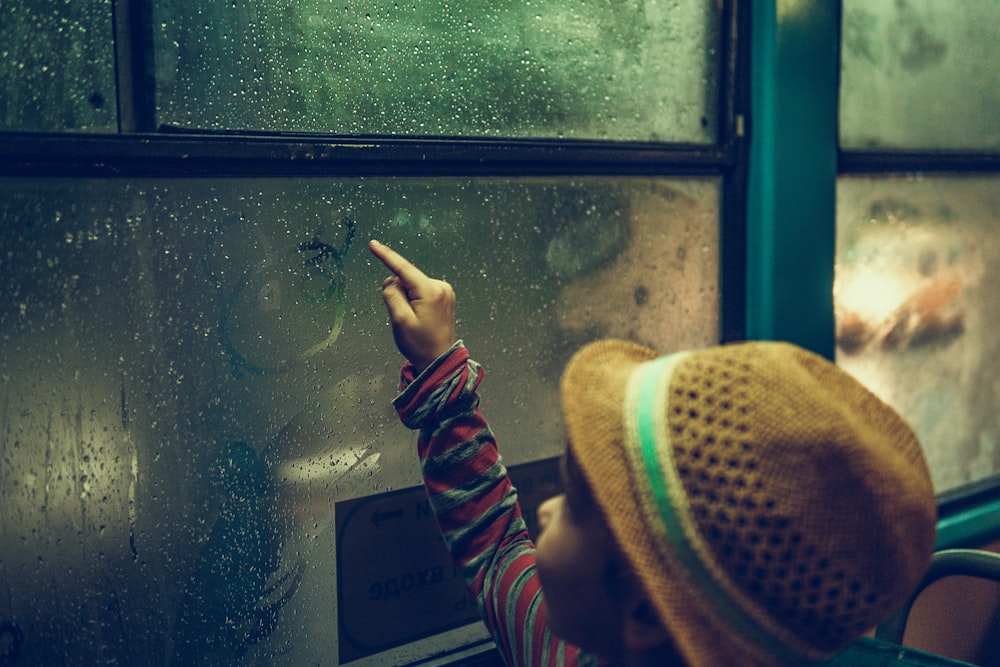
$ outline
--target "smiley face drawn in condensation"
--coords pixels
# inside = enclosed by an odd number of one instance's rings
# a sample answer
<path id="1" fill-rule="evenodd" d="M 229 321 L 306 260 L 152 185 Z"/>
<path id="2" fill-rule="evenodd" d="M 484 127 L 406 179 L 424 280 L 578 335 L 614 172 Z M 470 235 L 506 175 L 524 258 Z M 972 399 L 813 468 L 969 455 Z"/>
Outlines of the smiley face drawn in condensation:
<path id="1" fill-rule="evenodd" d="M 251 260 L 226 280 L 216 277 L 221 300 L 219 330 L 222 343 L 230 358 L 233 375 L 278 373 L 300 363 L 332 345 L 340 335 L 346 310 L 345 273 L 343 258 L 350 249 L 357 224 L 346 216 L 339 222 L 345 236 L 337 246 L 325 240 L 325 230 L 321 229 L 309 239 L 288 244 L 277 245 L 262 227 L 244 224 L 243 229 L 230 237 L 242 237 L 244 249 L 252 248 Z"/>

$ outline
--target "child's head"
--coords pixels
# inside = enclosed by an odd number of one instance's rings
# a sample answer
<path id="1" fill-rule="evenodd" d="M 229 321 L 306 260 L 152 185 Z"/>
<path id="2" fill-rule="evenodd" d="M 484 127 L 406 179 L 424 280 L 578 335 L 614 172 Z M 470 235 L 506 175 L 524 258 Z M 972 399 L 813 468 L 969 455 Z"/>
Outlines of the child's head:
<path id="1" fill-rule="evenodd" d="M 914 434 L 898 415 L 846 373 L 817 355 L 784 343 L 743 343 L 660 357 L 647 348 L 620 341 L 602 341 L 583 348 L 568 365 L 561 384 L 570 465 L 575 466 L 608 534 L 607 544 L 593 547 L 615 552 L 607 560 L 623 559 L 627 574 L 637 579 L 674 646 L 689 665 L 792 664 L 827 657 L 884 619 L 902 603 L 924 573 L 933 547 L 937 510 L 927 467 Z M 540 543 L 539 569 L 545 564 L 544 543 Z M 543 578 L 547 599 L 556 594 Z"/>

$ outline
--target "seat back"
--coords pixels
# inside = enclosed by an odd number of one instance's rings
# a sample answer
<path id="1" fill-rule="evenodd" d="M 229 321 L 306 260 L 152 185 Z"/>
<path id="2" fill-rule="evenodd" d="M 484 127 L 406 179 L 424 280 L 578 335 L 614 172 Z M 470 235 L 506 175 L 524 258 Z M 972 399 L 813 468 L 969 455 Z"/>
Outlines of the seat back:
<path id="1" fill-rule="evenodd" d="M 878 628 L 875 636 L 887 642 L 897 644 L 901 643 L 911 609 L 918 596 L 929 586 L 935 582 L 946 577 L 958 575 L 974 577 L 1000 582 L 1000 553 L 974 549 L 950 549 L 937 552 L 933 555 L 927 572 L 916 589 L 904 605 Z"/>
<path id="2" fill-rule="evenodd" d="M 955 575 L 975 577 L 1000 582 L 1000 553 L 974 549 L 951 549 L 937 552 L 933 556 L 927 572 L 906 603 L 877 629 L 875 637 L 865 637 L 857 640 L 834 658 L 824 663 L 822 667 L 970 667 L 971 663 L 964 662 L 901 645 L 908 617 L 916 599 L 928 586 L 941 579 Z"/>

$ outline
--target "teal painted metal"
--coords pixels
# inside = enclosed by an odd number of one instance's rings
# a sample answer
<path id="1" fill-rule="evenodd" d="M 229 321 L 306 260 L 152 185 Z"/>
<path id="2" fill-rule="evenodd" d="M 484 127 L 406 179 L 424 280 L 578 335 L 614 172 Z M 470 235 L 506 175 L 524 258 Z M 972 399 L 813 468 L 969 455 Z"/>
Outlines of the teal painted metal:
<path id="1" fill-rule="evenodd" d="M 828 0 L 753 0 L 751 40 L 751 137 L 747 232 L 747 338 L 788 340 L 832 359 L 834 354 L 833 283 L 835 247 L 835 198 L 837 146 L 837 94 L 839 63 L 839 3 Z"/>
<path id="2" fill-rule="evenodd" d="M 834 318 L 832 292 L 836 243 L 835 203 L 837 168 L 837 125 L 840 22 L 840 2 L 833 0 L 752 0 L 750 158 L 747 229 L 746 338 L 751 339 L 776 339 L 792 341 L 832 359 L 834 355 Z M 935 549 L 982 545 L 1000 538 L 1000 500 L 992 500 L 940 518 Z"/>
<path id="3" fill-rule="evenodd" d="M 975 667 L 968 663 L 892 643 L 884 642 L 872 638 L 864 637 L 856 641 L 840 654 L 826 662 L 819 663 L 823 667 Z"/>
<path id="4" fill-rule="evenodd" d="M 935 550 L 940 550 L 972 545 L 979 546 L 1000 538 L 1000 498 L 974 506 L 953 515 L 942 517 L 938 523 Z"/>

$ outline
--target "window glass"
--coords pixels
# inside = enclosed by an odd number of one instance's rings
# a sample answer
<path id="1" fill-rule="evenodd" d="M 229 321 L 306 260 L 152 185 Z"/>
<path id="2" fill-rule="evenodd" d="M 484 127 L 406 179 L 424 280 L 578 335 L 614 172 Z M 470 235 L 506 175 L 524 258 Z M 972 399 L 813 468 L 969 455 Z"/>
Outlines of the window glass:
<path id="1" fill-rule="evenodd" d="M 652 0 L 547 2 L 508 2 L 431 0 L 347 2 L 267 0 L 251 3 L 200 3 L 194 8 L 185 0 L 160 0 L 154 3 L 158 122 L 165 125 L 218 130 L 296 131 L 353 134 L 537 137 L 711 143 L 715 138 L 719 49 L 718 3 L 689 0 L 667 3 Z"/>
<path id="2" fill-rule="evenodd" d="M 75 0 L 71 2 L 53 2 L 41 0 L 21 0 L 2 3 L 0 26 L 0 131 L 117 131 L 117 120 L 111 0 Z"/>
<path id="3" fill-rule="evenodd" d="M 841 146 L 852 149 L 1000 149 L 1000 68 L 995 67 L 1000 57 L 1000 43 L 995 34 L 1000 21 L 1000 0 L 964 0 L 960 3 L 937 0 L 844 0 L 840 116 Z"/>
<path id="4" fill-rule="evenodd" d="M 423 545 L 379 549 L 377 518 L 399 518 L 401 536 L 419 530 L 401 510 L 381 511 L 375 501 L 397 501 L 430 519 L 406 493 L 420 481 L 413 439 L 391 410 L 401 360 L 393 345 L 379 286 L 387 271 L 364 248 L 368 238 L 380 238 L 456 287 L 460 335 L 486 369 L 483 405 L 498 435 L 507 465 L 518 466 L 559 455 L 564 447 L 556 392 L 561 367 L 576 347 L 598 336 L 618 336 L 668 350 L 718 342 L 719 179 L 594 178 L 590 179 L 248 179 L 241 180 L 23 179 L 0 181 L 0 341 L 0 494 L 4 643 L 16 645 L 26 664 L 92 663 L 151 664 L 171 655 L 176 663 L 304 664 L 403 664 L 484 638 L 462 590 L 446 607 L 467 614 L 434 622 L 441 603 L 420 603 L 455 576 L 451 569 L 421 561 Z M 345 652 L 342 617 L 366 606 L 380 636 L 399 631 L 399 646 L 358 645 Z M 382 562 L 393 553 L 405 553 L 409 569 Z M 425 544 L 441 549 L 435 527 L 427 523 Z M 353 580 L 362 557 L 377 570 Z M 428 624 L 416 638 L 406 632 L 417 621 Z M 411 613 L 390 613 L 399 604 L 410 604 Z"/>
<path id="5" fill-rule="evenodd" d="M 839 364 L 858 377 L 910 421 L 925 448 L 938 493 L 1000 473 L 1000 419 L 996 408 L 1000 401 L 1000 339 L 995 335 L 1000 325 L 1000 305 L 995 288 L 1000 280 L 1000 189 L 997 177 L 842 177 L 838 183 L 838 239 L 835 299 Z"/>

